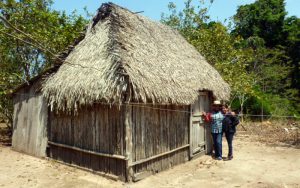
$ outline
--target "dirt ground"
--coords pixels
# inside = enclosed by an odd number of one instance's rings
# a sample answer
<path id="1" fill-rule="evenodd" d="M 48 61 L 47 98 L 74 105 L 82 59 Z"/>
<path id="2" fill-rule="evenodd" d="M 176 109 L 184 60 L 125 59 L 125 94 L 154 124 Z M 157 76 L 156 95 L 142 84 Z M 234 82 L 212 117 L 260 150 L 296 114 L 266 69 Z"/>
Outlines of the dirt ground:
<path id="1" fill-rule="evenodd" d="M 259 143 L 254 141 L 250 141 L 249 136 L 238 134 L 234 142 L 235 155 L 233 161 L 215 161 L 209 156 L 204 156 L 147 178 L 138 182 L 129 184 L 118 181 L 113 181 L 97 175 L 54 162 L 33 157 L 13 151 L 10 147 L 4 146 L 0 146 L 0 187 L 83 187 L 91 187 L 108 188 L 113 187 L 136 188 L 145 188 L 149 187 L 153 188 L 192 187 L 271 187 L 281 187 L 285 188 L 292 187 L 300 187 L 300 149 L 283 145 L 272 146 Z M 227 146 L 224 139 L 224 148 L 224 155 L 226 155 Z"/>

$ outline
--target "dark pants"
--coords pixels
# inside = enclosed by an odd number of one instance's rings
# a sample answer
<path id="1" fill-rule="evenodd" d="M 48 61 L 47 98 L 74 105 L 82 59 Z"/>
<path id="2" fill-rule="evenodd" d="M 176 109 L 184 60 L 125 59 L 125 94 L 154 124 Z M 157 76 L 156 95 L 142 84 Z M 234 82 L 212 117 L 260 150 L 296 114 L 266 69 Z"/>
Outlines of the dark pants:
<path id="1" fill-rule="evenodd" d="M 222 157 L 222 133 L 212 133 L 213 141 L 215 152 L 215 156 L 216 158 L 221 157 Z"/>
<path id="2" fill-rule="evenodd" d="M 232 144 L 233 138 L 235 133 L 233 132 L 225 132 L 225 136 L 228 144 L 228 156 L 233 156 L 233 148 Z"/>

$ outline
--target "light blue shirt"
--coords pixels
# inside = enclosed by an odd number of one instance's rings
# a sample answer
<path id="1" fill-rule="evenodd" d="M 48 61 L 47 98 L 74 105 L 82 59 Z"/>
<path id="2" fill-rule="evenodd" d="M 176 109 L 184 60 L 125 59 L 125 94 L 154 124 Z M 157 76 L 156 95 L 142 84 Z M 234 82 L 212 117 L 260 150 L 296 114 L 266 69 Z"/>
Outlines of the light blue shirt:
<path id="1" fill-rule="evenodd" d="M 224 118 L 224 115 L 219 111 L 220 112 L 215 112 L 211 114 L 211 121 L 212 119 L 211 126 L 211 132 L 214 133 L 222 133 L 222 122 Z"/>

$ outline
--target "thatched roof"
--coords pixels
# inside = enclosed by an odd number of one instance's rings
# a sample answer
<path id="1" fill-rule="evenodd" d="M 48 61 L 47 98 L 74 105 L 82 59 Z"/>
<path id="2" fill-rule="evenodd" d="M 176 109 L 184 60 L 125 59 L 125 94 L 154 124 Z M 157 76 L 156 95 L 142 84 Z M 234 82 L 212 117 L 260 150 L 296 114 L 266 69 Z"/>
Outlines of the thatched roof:
<path id="1" fill-rule="evenodd" d="M 102 5 L 88 27 L 84 38 L 75 46 L 57 72 L 53 74 L 45 80 L 43 87 L 43 93 L 49 100 L 52 107 L 55 106 L 62 110 L 75 108 L 81 105 L 94 103 L 96 101 L 103 101 L 111 103 L 121 103 L 127 100 L 131 100 L 143 102 L 185 104 L 191 104 L 196 99 L 199 90 L 207 90 L 212 91 L 215 97 L 219 99 L 227 99 L 230 93 L 230 89 L 227 83 L 224 82 L 220 75 L 178 32 L 160 23 L 152 21 L 145 17 L 134 13 L 128 10 L 111 3 L 107 3 Z"/>

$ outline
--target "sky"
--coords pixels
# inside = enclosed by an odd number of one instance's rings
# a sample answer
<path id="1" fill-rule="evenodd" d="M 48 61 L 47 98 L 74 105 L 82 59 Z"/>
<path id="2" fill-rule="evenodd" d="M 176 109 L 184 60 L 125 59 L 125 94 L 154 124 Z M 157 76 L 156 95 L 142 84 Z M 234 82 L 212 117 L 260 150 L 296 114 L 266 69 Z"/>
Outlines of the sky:
<path id="1" fill-rule="evenodd" d="M 134 12 L 144 11 L 142 14 L 154 20 L 159 21 L 162 13 L 168 13 L 168 9 L 167 6 L 170 1 L 174 2 L 177 6 L 179 10 L 182 10 L 184 6 L 184 0 L 122 0 L 110 0 L 106 1 L 102 0 L 54 0 L 54 4 L 52 8 L 56 10 L 65 11 L 70 14 L 74 9 L 80 14 L 85 15 L 83 8 L 86 7 L 89 13 L 94 14 L 101 4 L 109 1 L 124 7 Z M 224 22 L 224 20 L 228 19 L 234 15 L 238 6 L 246 4 L 252 3 L 256 0 L 214 0 L 214 2 L 210 8 L 208 13 L 213 21 L 219 21 Z M 300 0 L 285 0 L 286 4 L 286 9 L 288 13 L 288 16 L 295 15 L 300 18 Z M 194 0 L 195 3 L 199 0 Z"/>

